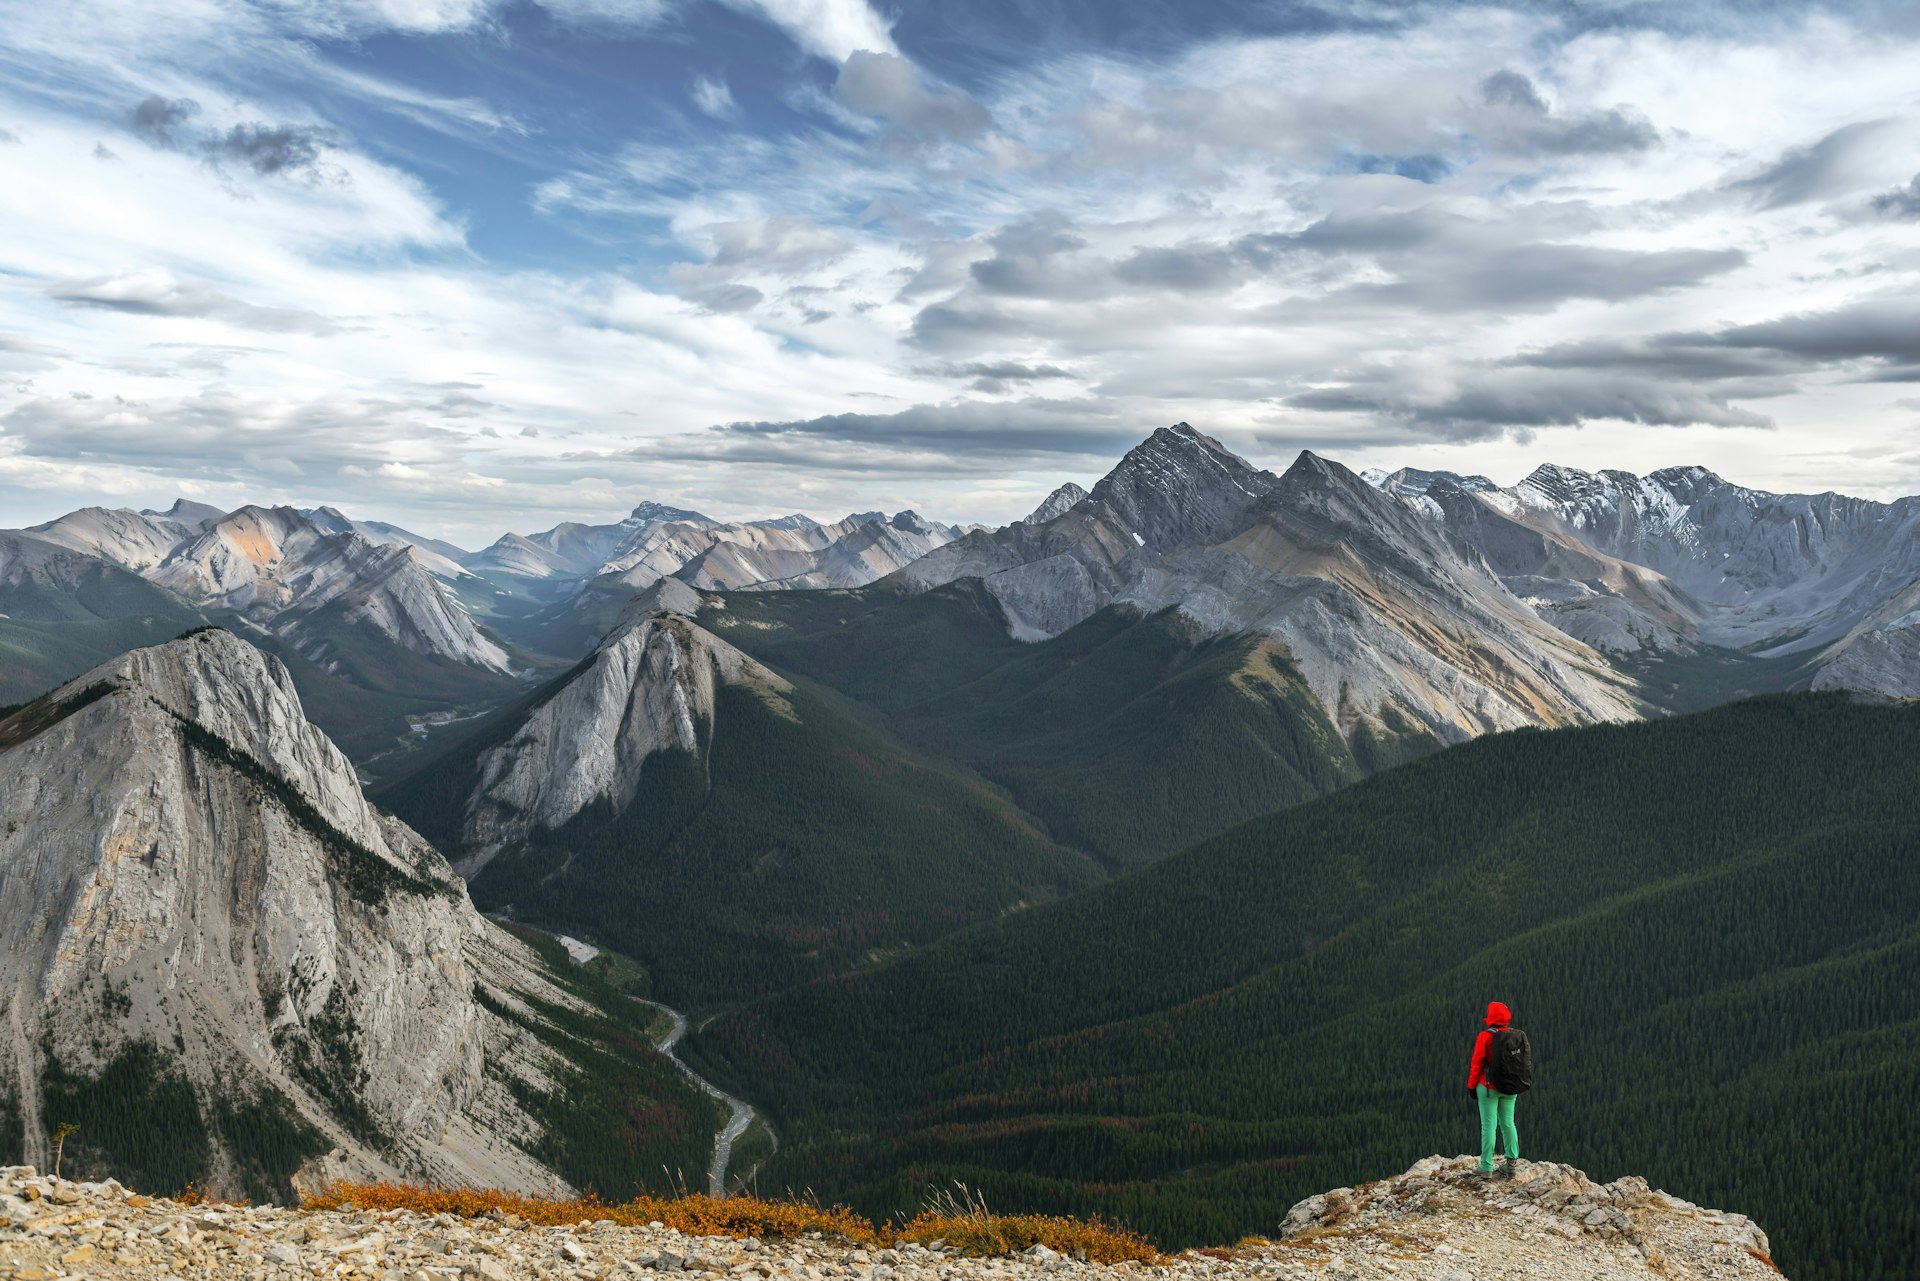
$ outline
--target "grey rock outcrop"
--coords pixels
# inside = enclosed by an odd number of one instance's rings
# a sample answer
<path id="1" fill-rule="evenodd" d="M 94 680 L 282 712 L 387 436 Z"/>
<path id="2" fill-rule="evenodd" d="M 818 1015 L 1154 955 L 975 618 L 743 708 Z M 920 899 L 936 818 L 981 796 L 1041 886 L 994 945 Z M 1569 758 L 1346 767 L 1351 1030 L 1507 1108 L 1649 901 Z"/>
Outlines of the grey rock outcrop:
<path id="1" fill-rule="evenodd" d="M 527 713 L 509 735 L 479 758 L 477 786 L 467 805 L 461 848 L 471 851 L 460 867 L 471 876 L 507 846 L 537 830 L 559 828 L 590 805 L 603 802 L 618 814 L 633 799 L 650 758 L 665 750 L 703 755 L 714 725 L 716 690 L 723 684 L 745 685 L 779 707 L 787 682 L 690 619 L 701 603 L 697 592 L 678 579 L 660 579 L 634 601 L 619 624 L 585 663 Z"/>
<path id="2" fill-rule="evenodd" d="M 1310 1242 L 1326 1253 L 1347 1254 L 1348 1274 L 1366 1277 L 1401 1272 L 1400 1267 L 1370 1269 L 1367 1247 L 1377 1241 L 1440 1237 L 1420 1242 L 1437 1266 L 1420 1276 L 1639 1277 L 1689 1278 L 1693 1281 L 1778 1277 L 1767 1235 L 1744 1215 L 1703 1208 L 1650 1187 L 1634 1175 L 1598 1185 L 1579 1170 L 1561 1163 L 1518 1161 L 1501 1177 L 1477 1176 L 1475 1158 L 1430 1156 L 1394 1178 L 1311 1196 L 1291 1207 L 1278 1228 L 1281 1242 Z M 1360 1248 L 1341 1252 L 1342 1243 Z"/>
<path id="3" fill-rule="evenodd" d="M 559 1063 L 549 1051 L 523 1044 L 474 995 L 478 985 L 568 1002 L 529 949 L 478 916 L 445 859 L 401 822 L 367 804 L 350 763 L 305 717 L 285 667 L 228 632 L 211 628 L 164 645 L 133 651 L 86 674 L 0 724 L 0 1083 L 20 1104 L 31 1149 L 45 1147 L 42 1078 L 51 1061 L 84 1077 L 132 1046 L 152 1047 L 206 1099 L 279 1098 L 328 1142 L 327 1172 L 495 1183 L 536 1191 L 564 1186 L 517 1143 L 540 1133 L 514 1100 L 510 1077 L 540 1084 Z"/>

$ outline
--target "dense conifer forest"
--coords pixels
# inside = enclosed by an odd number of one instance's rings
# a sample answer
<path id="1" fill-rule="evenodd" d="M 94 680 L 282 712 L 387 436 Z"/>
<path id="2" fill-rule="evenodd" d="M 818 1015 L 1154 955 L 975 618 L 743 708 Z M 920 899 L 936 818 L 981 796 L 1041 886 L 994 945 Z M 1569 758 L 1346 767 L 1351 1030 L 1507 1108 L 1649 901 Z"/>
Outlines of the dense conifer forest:
<path id="1" fill-rule="evenodd" d="M 1406 723 L 1361 728 L 1351 744 L 1335 729 L 1279 646 L 1245 634 L 1203 639 L 1172 610 L 1146 617 L 1123 605 L 1109 608 L 1051 640 L 1030 645 L 1010 640 L 1000 608 L 974 579 L 904 598 L 881 586 L 856 592 L 732 593 L 700 616 L 705 625 L 779 669 L 802 673 L 876 709 L 898 733 L 917 745 L 964 762 L 1004 786 L 1059 839 L 1120 868 L 1160 857 L 1245 818 L 1311 798 L 1439 746 L 1422 728 Z"/>
<path id="2" fill-rule="evenodd" d="M 1103 875 L 1093 858 L 1056 842 L 999 791 L 968 769 L 910 750 L 834 693 L 802 684 L 783 695 L 780 707 L 744 687 L 721 687 L 713 723 L 700 725 L 701 751 L 656 753 L 641 772 L 640 791 L 620 814 L 597 804 L 566 825 L 492 861 L 471 882 L 477 906 L 531 923 L 579 932 L 642 962 L 663 999 L 697 1008 L 783 987 L 933 939 L 976 920 L 1090 885 Z M 478 755 L 511 730 L 511 720 L 483 726 L 465 747 L 381 798 L 452 853 Z"/>
<path id="3" fill-rule="evenodd" d="M 1465 1061 L 1487 999 L 1507 1000 L 1536 1043 L 1538 1080 L 1519 1108 L 1525 1153 L 1573 1162 L 1605 1178 L 1626 1173 L 1752 1214 L 1770 1230 L 1787 1273 L 1805 1281 L 1909 1277 L 1920 1243 L 1920 1107 L 1920 708 L 1859 705 L 1837 695 L 1783 695 L 1657 723 L 1493 736 L 1389 772 L 1325 798 L 1243 824 L 1186 852 L 1061 902 L 983 924 L 907 957 L 754 1004 L 712 1024 L 692 1048 L 707 1068 L 771 1110 L 783 1149 L 764 1176 L 885 1214 L 908 1207 L 927 1184 L 962 1178 L 999 1205 L 1115 1216 L 1172 1246 L 1271 1230 L 1293 1199 L 1474 1143 Z"/>

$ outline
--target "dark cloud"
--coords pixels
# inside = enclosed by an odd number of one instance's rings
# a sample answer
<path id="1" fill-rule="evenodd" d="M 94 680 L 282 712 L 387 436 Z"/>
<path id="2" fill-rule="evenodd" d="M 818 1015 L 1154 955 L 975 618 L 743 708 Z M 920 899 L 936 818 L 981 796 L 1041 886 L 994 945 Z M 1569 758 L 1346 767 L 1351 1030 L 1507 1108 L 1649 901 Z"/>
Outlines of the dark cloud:
<path id="1" fill-rule="evenodd" d="M 165 99 L 157 95 L 151 95 L 128 110 L 128 122 L 130 130 L 156 146 L 179 146 L 179 137 L 176 130 L 200 111 L 196 101 L 189 99 Z"/>
<path id="2" fill-rule="evenodd" d="M 650 441 L 638 447 L 635 456 L 682 461 L 818 462 L 827 448 L 843 467 L 858 470 L 920 470 L 951 465 L 970 470 L 994 470 L 1027 460 L 1065 456 L 1106 456 L 1129 449 L 1144 434 L 1139 424 L 1125 419 L 1114 405 L 1104 402 L 1031 398 L 1012 402 L 962 402 L 918 406 L 888 414 L 845 413 L 795 421 L 728 423 L 702 432 Z"/>
<path id="3" fill-rule="evenodd" d="M 1854 366 L 1860 382 L 1920 382 L 1920 304 L 1907 299 L 1878 299 L 1827 312 L 1801 313 L 1715 331 L 1671 332 L 1638 338 L 1585 340 L 1522 353 L 1506 360 L 1462 365 L 1437 378 L 1429 371 L 1407 376 L 1391 366 L 1352 372 L 1340 384 L 1291 396 L 1286 402 L 1296 408 L 1378 415 L 1464 439 L 1532 427 L 1571 426 L 1597 420 L 1621 420 L 1653 425 L 1769 426 L 1770 419 L 1736 402 L 1788 395 L 1800 389 L 1803 375 L 1837 366 Z"/>
<path id="4" fill-rule="evenodd" d="M 1779 159 L 1755 175 L 1726 184 L 1725 190 L 1744 197 L 1761 209 L 1776 209 L 1839 195 L 1857 187 L 1860 161 L 1871 153 L 1876 139 L 1892 125 L 1892 121 L 1876 120 L 1845 125 L 1808 145 L 1787 150 Z"/>
<path id="5" fill-rule="evenodd" d="M 1534 154 L 1560 156 L 1630 153 L 1649 149 L 1658 143 L 1659 135 L 1649 119 L 1623 106 L 1569 116 L 1556 116 L 1531 79 L 1511 69 L 1503 69 L 1484 78 L 1479 85 L 1483 103 L 1494 110 L 1501 141 L 1510 148 Z"/>
<path id="6" fill-rule="evenodd" d="M 766 298 L 762 291 L 752 286 L 735 282 L 724 282 L 712 284 L 684 286 L 679 291 L 680 295 L 695 303 L 705 310 L 720 314 L 733 314 L 747 311 L 759 305 Z"/>
<path id="7" fill-rule="evenodd" d="M 1548 114 L 1548 105 L 1528 76 L 1509 69 L 1502 69 L 1486 77 L 1480 84 L 1481 98 L 1487 105 L 1513 107 L 1541 116 Z"/>
<path id="8" fill-rule="evenodd" d="M 1400 421 L 1425 433 L 1453 440 L 1490 439 L 1515 430 L 1613 420 L 1660 426 L 1772 426 L 1770 418 L 1731 403 L 1731 394 L 1620 372 L 1483 365 L 1462 367 L 1437 387 L 1429 372 L 1404 380 L 1391 370 L 1381 370 L 1341 386 L 1293 395 L 1284 402 L 1293 408 L 1372 415 Z"/>
<path id="9" fill-rule="evenodd" d="M 1916 175 L 1907 185 L 1875 196 L 1870 203 L 1875 212 L 1886 218 L 1904 220 L 1920 220 L 1920 175 Z"/>
<path id="10" fill-rule="evenodd" d="M 1070 220 L 1056 211 L 1040 211 L 1009 224 L 987 239 L 994 256 L 970 264 L 969 275 L 980 288 L 991 294 L 1052 299 L 1095 296 L 1109 287 L 1097 265 L 1063 262 L 1087 246 L 1087 241 L 1073 230 Z"/>
<path id="11" fill-rule="evenodd" d="M 222 293 L 205 282 L 177 279 L 165 272 L 135 272 L 93 279 L 56 282 L 43 290 L 49 298 L 69 305 L 138 315 L 218 320 L 243 327 L 274 332 L 335 333 L 339 326 L 324 316 L 305 310 L 255 306 Z"/>
<path id="12" fill-rule="evenodd" d="M 331 136 L 329 132 L 321 129 L 241 123 L 208 142 L 209 153 L 219 158 L 238 161 L 263 176 L 295 172 L 315 172 Z"/>
<path id="13" fill-rule="evenodd" d="M 1116 266 L 1116 275 L 1127 283 L 1188 291 L 1221 289 L 1309 258 L 1345 266 L 1368 260 L 1395 277 L 1389 281 L 1367 281 L 1338 287 L 1322 297 L 1286 304 L 1285 314 L 1330 307 L 1339 310 L 1373 306 L 1414 307 L 1430 311 L 1547 310 L 1569 299 L 1625 300 L 1691 286 L 1745 264 L 1746 256 L 1739 250 L 1682 249 L 1638 251 L 1531 238 L 1525 214 L 1513 220 L 1474 220 L 1428 206 L 1412 210 L 1324 219 L 1295 234 L 1252 234 L 1225 245 L 1145 249 Z"/>
<path id="14" fill-rule="evenodd" d="M 1585 340 L 1514 355 L 1507 363 L 1549 369 L 1612 370 L 1682 381 L 1707 381 L 1775 378 L 1813 368 L 1812 361 L 1783 359 L 1781 353 L 1726 347 L 1705 334 L 1668 334 L 1642 338 Z"/>
<path id="15" fill-rule="evenodd" d="M 953 377 L 989 378 L 1008 381 L 1023 381 L 1074 378 L 1069 370 L 1050 364 L 1033 365 L 1014 361 L 976 361 L 940 366 L 927 372 Z"/>
<path id="16" fill-rule="evenodd" d="M 196 151 L 215 164 L 238 163 L 263 176 L 288 175 L 321 176 L 324 152 L 336 143 L 333 131 L 316 127 L 240 122 L 224 131 L 204 131 L 191 136 L 187 123 L 199 114 L 199 105 L 191 99 L 166 99 L 153 94 L 128 110 L 128 129 L 151 145 L 172 150 Z"/>
<path id="17" fill-rule="evenodd" d="M 1878 361 L 1893 363 L 1920 363 L 1920 303 L 1906 297 L 1869 300 L 1830 311 L 1792 314 L 1768 321 L 1728 328 L 1713 336 L 1718 343 L 1735 348 L 1758 348 L 1823 362 Z"/>
<path id="18" fill-rule="evenodd" d="M 1013 361 L 976 361 L 938 366 L 922 372 L 943 376 L 970 378 L 969 389 L 983 394 L 996 395 L 1007 393 L 1015 384 L 1050 379 L 1071 379 L 1076 376 L 1065 369 L 1049 364 L 1031 365 Z"/>
<path id="19" fill-rule="evenodd" d="M 862 50 L 852 53 L 843 64 L 833 87 L 834 99 L 853 111 L 885 121 L 896 133 L 924 140 L 964 142 L 977 138 L 992 129 L 992 118 L 984 106 L 960 89 L 929 86 L 915 65 L 896 55 Z"/>
<path id="20" fill-rule="evenodd" d="M 1438 262 L 1390 283 L 1353 285 L 1334 294 L 1334 300 L 1380 302 L 1429 310 L 1460 311 L 1491 310 L 1524 311 L 1548 310 L 1570 299 L 1616 302 L 1690 287 L 1746 264 L 1747 256 L 1740 250 L 1683 249 L 1639 251 L 1582 245 L 1537 243 L 1513 245 L 1501 253 L 1449 262 Z"/>

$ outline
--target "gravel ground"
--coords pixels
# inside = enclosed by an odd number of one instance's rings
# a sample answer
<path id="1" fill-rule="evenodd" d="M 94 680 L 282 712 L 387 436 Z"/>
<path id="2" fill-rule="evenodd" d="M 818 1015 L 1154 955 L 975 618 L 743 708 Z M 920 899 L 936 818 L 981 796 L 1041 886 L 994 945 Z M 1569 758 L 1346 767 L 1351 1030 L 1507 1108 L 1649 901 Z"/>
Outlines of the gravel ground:
<path id="1" fill-rule="evenodd" d="M 0 1277 L 31 1281 L 97 1276 L 194 1281 L 235 1278 L 393 1278 L 404 1281 L 646 1278 L 650 1281 L 932 1281 L 938 1277 L 992 1281 L 1228 1281 L 1309 1277 L 1337 1281 L 1614 1281 L 1619 1278 L 1699 1279 L 1776 1278 L 1764 1234 L 1745 1217 L 1701 1209 L 1629 1179 L 1598 1187 L 1570 1167 L 1519 1161 L 1508 1179 L 1475 1180 L 1469 1159 L 1432 1157 L 1393 1179 L 1313 1197 L 1290 1210 L 1280 1240 L 1216 1251 L 1190 1252 L 1158 1264 L 1091 1265 L 1038 1248 L 1016 1257 L 979 1259 L 914 1245 L 882 1249 L 817 1237 L 769 1242 L 690 1236 L 662 1227 L 620 1227 L 604 1220 L 557 1228 L 528 1226 L 508 1216 L 472 1220 L 407 1212 L 301 1211 L 271 1207 L 193 1206 L 135 1194 L 114 1183 L 57 1182 L 26 1167 L 0 1168 Z"/>

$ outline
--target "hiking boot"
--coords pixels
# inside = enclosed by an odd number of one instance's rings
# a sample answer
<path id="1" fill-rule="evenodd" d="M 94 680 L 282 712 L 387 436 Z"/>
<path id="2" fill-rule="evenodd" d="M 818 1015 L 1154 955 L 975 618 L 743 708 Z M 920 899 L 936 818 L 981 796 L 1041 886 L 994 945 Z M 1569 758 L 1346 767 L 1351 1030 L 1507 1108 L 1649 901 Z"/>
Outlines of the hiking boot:
<path id="1" fill-rule="evenodd" d="M 1492 1177 L 1502 1180 L 1510 1180 L 1514 1177 L 1516 1163 L 1514 1158 L 1506 1158 Z"/>

